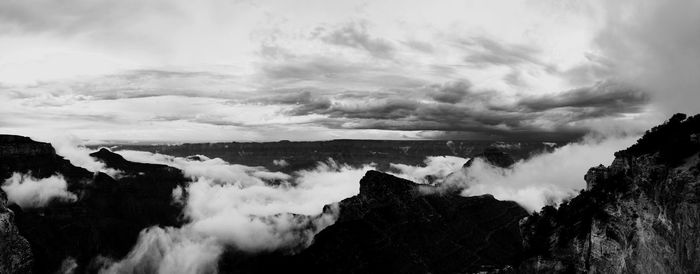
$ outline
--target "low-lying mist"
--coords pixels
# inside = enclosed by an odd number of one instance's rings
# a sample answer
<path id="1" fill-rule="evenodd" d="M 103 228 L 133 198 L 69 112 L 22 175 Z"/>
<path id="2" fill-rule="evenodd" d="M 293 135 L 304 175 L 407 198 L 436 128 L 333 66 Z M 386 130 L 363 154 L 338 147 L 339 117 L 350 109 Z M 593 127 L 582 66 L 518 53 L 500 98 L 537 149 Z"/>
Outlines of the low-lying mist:
<path id="1" fill-rule="evenodd" d="M 186 187 L 173 189 L 172 202 L 182 204 L 185 223 L 182 227 L 153 227 L 142 230 L 136 245 L 126 257 L 118 261 L 102 258 L 102 273 L 158 272 L 163 273 L 208 273 L 216 270 L 216 264 L 223 251 L 230 248 L 243 252 L 252 253 L 282 250 L 292 253 L 308 246 L 318 232 L 335 222 L 339 213 L 337 202 L 359 193 L 359 181 L 368 170 L 375 169 L 372 163 L 356 168 L 329 160 L 317 163 L 316 168 L 288 173 L 270 171 L 263 167 L 255 167 L 229 163 L 219 158 L 212 159 L 202 155 L 185 158 L 141 151 L 122 150 L 116 152 L 129 161 L 167 165 L 180 169 L 191 181 Z M 592 137 L 516 162 L 511 168 L 499 168 L 477 158 L 470 167 L 462 167 L 470 159 L 452 156 L 428 156 L 422 165 L 415 166 L 398 163 L 391 163 L 389 173 L 418 183 L 443 186 L 437 189 L 457 190 L 464 196 L 490 194 L 501 200 L 513 200 L 532 212 L 548 204 L 556 204 L 572 196 L 585 187 L 584 175 L 590 167 L 611 163 L 615 151 L 625 148 L 634 142 L 635 137 Z M 83 147 L 71 148 L 72 143 L 67 143 L 58 153 L 77 164 L 96 172 L 110 170 L 89 156 L 90 151 Z"/>
<path id="2" fill-rule="evenodd" d="M 11 177 L 7 178 L 1 186 L 2 190 L 7 194 L 9 204 L 16 204 L 24 209 L 44 207 L 53 201 L 57 200 L 63 202 L 73 202 L 77 200 L 77 196 L 67 190 L 67 183 L 63 176 L 59 174 L 47 178 L 39 179 L 33 177 L 29 174 L 14 173 Z"/>
<path id="3" fill-rule="evenodd" d="M 550 153 L 543 153 L 527 159 L 518 161 L 511 168 L 502 168 L 494 166 L 481 159 L 476 159 L 470 167 L 461 169 L 445 178 L 444 185 L 453 188 L 461 188 L 461 195 L 466 196 L 489 194 L 500 200 L 511 200 L 517 202 L 529 211 L 537 211 L 546 205 L 557 205 L 564 200 L 573 196 L 586 187 L 584 176 L 590 168 L 600 164 L 609 165 L 614 158 L 614 153 L 634 143 L 637 137 L 616 137 L 596 138 L 590 137 L 576 143 L 572 143 L 556 149 Z"/>
<path id="4" fill-rule="evenodd" d="M 359 180 L 372 166 L 368 165 L 358 168 L 338 164 L 331 159 L 320 163 L 314 169 L 298 171 L 291 174 L 268 171 L 264 168 L 230 164 L 220 159 L 212 159 L 202 156 L 192 159 L 138 151 L 117 151 L 129 161 L 163 164 L 181 169 L 193 181 L 184 189 L 176 188 L 173 192 L 173 201 L 184 204 L 184 213 L 187 223 L 181 228 L 165 228 L 153 227 L 142 231 L 137 244 L 127 257 L 118 262 L 107 263 L 102 271 L 106 273 L 144 272 L 177 273 L 189 273 L 208 272 L 225 247 L 231 247 L 241 251 L 255 253 L 282 249 L 292 251 L 309 246 L 315 234 L 334 222 L 338 214 L 337 206 L 333 205 L 323 210 L 325 205 L 332 204 L 359 193 Z M 199 255 L 192 257 L 193 251 Z"/>

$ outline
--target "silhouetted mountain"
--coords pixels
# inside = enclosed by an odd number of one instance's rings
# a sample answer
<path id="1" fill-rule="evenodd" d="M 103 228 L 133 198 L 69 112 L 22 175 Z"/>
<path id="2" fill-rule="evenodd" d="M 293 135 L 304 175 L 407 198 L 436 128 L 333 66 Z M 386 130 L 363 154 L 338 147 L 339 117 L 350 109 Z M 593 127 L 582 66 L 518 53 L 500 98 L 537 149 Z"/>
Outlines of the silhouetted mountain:
<path id="1" fill-rule="evenodd" d="M 30 173 L 35 178 L 46 178 L 56 174 L 62 174 L 66 179 L 69 191 L 78 195 L 78 201 L 74 203 L 55 203 L 45 208 L 23 210 L 14 206 L 15 222 L 21 235 L 29 241 L 34 258 L 33 269 L 35 273 L 51 273 L 58 269 L 63 261 L 69 257 L 76 260 L 82 272 L 99 255 L 117 258 L 124 257 L 135 243 L 139 232 L 144 228 L 154 225 L 177 225 L 181 207 L 171 203 L 172 189 L 179 185 L 184 185 L 185 179 L 180 171 L 166 166 L 132 163 L 126 161 L 118 155 L 103 149 L 92 156 L 106 162 L 109 167 L 126 170 L 124 176 L 117 180 L 103 173 L 94 174 L 84 169 L 73 166 L 70 162 L 57 155 L 50 144 L 37 142 L 25 137 L 2 135 L 0 139 L 0 169 L 4 178 L 9 177 L 13 172 Z"/>
<path id="2" fill-rule="evenodd" d="M 499 201 L 488 195 L 473 197 L 463 197 L 456 194 L 427 194 L 423 186 L 384 173 L 369 171 L 360 182 L 360 194 L 340 202 L 340 216 L 336 223 L 319 233 L 310 247 L 294 255 L 264 254 L 242 262 L 232 254 L 220 262 L 223 272 L 258 273 L 272 273 L 285 271 L 315 273 L 461 273 L 505 268 L 516 263 L 522 251 L 522 241 L 519 234 L 518 221 L 527 215 L 526 211 L 514 202 Z"/>
<path id="3" fill-rule="evenodd" d="M 14 219 L 15 213 L 7 207 L 7 195 L 0 189 L 0 273 L 30 273 L 34 263 L 30 244 L 19 232 Z"/>

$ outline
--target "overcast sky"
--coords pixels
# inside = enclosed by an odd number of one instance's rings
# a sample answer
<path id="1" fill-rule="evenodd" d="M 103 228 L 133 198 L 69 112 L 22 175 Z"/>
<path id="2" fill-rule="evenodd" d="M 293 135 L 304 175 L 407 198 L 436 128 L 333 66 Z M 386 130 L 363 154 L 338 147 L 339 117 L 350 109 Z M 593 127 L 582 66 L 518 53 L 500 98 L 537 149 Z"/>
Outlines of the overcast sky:
<path id="1" fill-rule="evenodd" d="M 160 142 L 314 140 L 345 138 L 399 139 L 573 139 L 593 130 L 612 131 L 644 129 L 676 112 L 699 112 L 700 60 L 700 1 L 373 1 L 182 1 L 98 0 L 58 1 L 8 1 L 0 1 L 0 132 L 35 136 L 69 134 L 91 141 L 135 141 Z"/>

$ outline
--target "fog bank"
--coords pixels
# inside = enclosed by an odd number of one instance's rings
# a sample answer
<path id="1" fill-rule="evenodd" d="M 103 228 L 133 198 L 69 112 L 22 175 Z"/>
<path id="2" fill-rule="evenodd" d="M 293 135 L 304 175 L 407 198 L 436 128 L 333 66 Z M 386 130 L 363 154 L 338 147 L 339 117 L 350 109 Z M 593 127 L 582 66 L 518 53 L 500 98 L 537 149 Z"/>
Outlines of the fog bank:
<path id="1" fill-rule="evenodd" d="M 70 202 L 76 202 L 77 196 L 67 190 L 67 183 L 63 176 L 59 174 L 47 178 L 39 179 L 35 178 L 28 174 L 13 173 L 11 177 L 5 180 L 1 187 L 3 191 L 7 193 L 8 200 L 9 204 L 18 204 L 22 209 L 44 207 L 53 201 Z"/>

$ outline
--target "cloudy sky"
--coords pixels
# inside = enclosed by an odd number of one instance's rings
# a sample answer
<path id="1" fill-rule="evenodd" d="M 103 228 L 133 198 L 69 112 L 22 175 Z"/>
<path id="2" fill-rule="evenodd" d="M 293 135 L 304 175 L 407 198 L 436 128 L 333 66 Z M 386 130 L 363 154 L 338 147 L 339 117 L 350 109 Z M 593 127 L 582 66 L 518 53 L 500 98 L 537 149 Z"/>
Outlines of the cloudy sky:
<path id="1" fill-rule="evenodd" d="M 15 1 L 0 1 L 0 132 L 34 136 L 68 134 L 90 141 L 128 141 L 151 142 L 318 140 L 342 138 L 401 139 L 571 139 L 593 131 L 632 131 L 649 127 L 676 112 L 698 113 L 700 78 L 700 1 L 556 1 L 552 0 L 476 1 L 373 1 L 245 1 L 223 0 L 201 1 L 93 1 Z"/>

